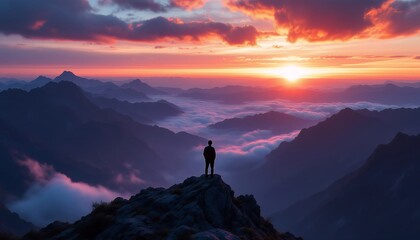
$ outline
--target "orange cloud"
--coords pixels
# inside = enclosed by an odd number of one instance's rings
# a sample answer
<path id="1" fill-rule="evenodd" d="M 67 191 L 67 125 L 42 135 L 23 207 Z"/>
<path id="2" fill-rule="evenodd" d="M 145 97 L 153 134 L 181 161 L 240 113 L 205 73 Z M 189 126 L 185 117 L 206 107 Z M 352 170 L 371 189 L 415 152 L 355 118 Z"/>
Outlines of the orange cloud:
<path id="1" fill-rule="evenodd" d="M 343 0 L 337 1 L 321 0 L 225 0 L 226 4 L 231 8 L 235 10 L 239 10 L 256 17 L 269 17 L 273 19 L 280 30 L 285 32 L 290 42 L 294 42 L 300 39 L 311 41 L 345 40 L 355 38 L 378 37 L 382 38 L 387 37 L 393 37 L 403 35 L 416 34 L 420 29 L 420 0 L 407 1 L 391 0 Z"/>
<path id="2" fill-rule="evenodd" d="M 172 6 L 181 8 L 190 10 L 202 7 L 206 2 L 208 0 L 171 0 L 171 4 Z"/>
<path id="3" fill-rule="evenodd" d="M 419 33 L 420 29 L 420 0 L 410 1 L 403 1 L 387 0 L 380 8 L 372 10 L 366 14 L 366 17 L 370 19 L 374 23 L 374 27 L 371 31 L 376 34 L 380 37 L 385 38 L 389 38 L 397 36 L 410 35 L 414 34 Z"/>

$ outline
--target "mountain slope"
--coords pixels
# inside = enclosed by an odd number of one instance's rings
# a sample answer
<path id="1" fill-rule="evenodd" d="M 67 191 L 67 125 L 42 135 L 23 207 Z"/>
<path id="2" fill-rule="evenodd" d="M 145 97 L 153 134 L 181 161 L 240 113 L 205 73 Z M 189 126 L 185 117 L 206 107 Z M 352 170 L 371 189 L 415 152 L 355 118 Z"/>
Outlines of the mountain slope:
<path id="1" fill-rule="evenodd" d="M 28 140 L 27 136 L 24 135 L 15 128 L 6 123 L 0 119 L 0 191 L 0 202 L 4 202 L 21 194 L 28 188 L 28 184 L 32 180 L 20 165 L 16 162 L 17 153 L 24 152 L 29 155 L 47 156 L 48 154 L 39 150 L 39 146 Z"/>
<path id="2" fill-rule="evenodd" d="M 7 233 L 9 233 L 17 235 L 22 235 L 26 233 L 35 226 L 32 225 L 32 224 L 25 221 L 20 218 L 17 214 L 13 213 L 8 209 L 1 203 L 0 204 L 0 232 Z"/>
<path id="3" fill-rule="evenodd" d="M 296 138 L 290 142 L 283 142 L 266 157 L 266 162 L 260 167 L 247 173 L 251 176 L 246 184 L 262 202 L 263 207 L 269 211 L 284 209 L 294 202 L 317 192 L 325 188 L 337 179 L 358 168 L 378 144 L 389 142 L 398 131 L 413 134 L 420 133 L 420 109 L 392 109 L 381 111 L 355 110 L 345 109 L 312 127 L 302 130 Z M 268 186 L 262 189 L 261 184 Z M 284 196 L 284 192 L 289 193 Z"/>
<path id="4" fill-rule="evenodd" d="M 420 88 L 414 87 L 403 86 L 399 86 L 392 84 L 385 84 L 383 85 L 360 85 L 352 86 L 346 89 L 334 98 L 338 99 L 337 100 L 350 102 L 355 101 L 365 101 L 385 104 L 406 105 L 416 105 L 420 104 Z"/>
<path id="5" fill-rule="evenodd" d="M 91 101 L 97 105 L 102 108 L 109 108 L 115 111 L 120 113 L 131 117 L 138 122 L 143 123 L 149 124 L 159 120 L 165 119 L 165 118 L 182 114 L 183 112 L 179 107 L 164 100 L 160 100 L 155 102 L 144 102 L 132 103 L 125 101 L 120 101 L 116 99 L 112 99 L 100 97 L 91 97 Z"/>
<path id="6" fill-rule="evenodd" d="M 61 81 L 68 81 L 72 82 L 80 87 L 85 90 L 94 92 L 108 88 L 113 88 L 117 86 L 113 83 L 109 82 L 104 82 L 97 80 L 93 79 L 89 79 L 77 76 L 73 72 L 69 71 L 63 71 L 60 75 L 55 78 L 54 80 L 58 82 Z"/>
<path id="7" fill-rule="evenodd" d="M 307 120 L 296 117 L 285 113 L 271 111 L 265 113 L 248 116 L 241 118 L 235 118 L 227 119 L 217 123 L 210 125 L 209 128 L 213 129 L 231 131 L 245 131 L 245 132 L 257 130 L 269 130 L 273 132 L 278 134 L 282 133 L 286 133 L 306 127 L 308 127 L 315 123 L 314 121 Z"/>
<path id="8" fill-rule="evenodd" d="M 0 89 L 4 90 L 6 89 L 15 88 L 19 89 L 28 90 L 26 91 L 33 89 L 37 87 L 41 87 L 48 83 L 49 82 L 53 80 L 49 78 L 44 76 L 40 76 L 35 79 L 31 81 L 22 81 L 16 80 L 12 81 L 8 81 L 4 83 L 0 83 Z"/>
<path id="9" fill-rule="evenodd" d="M 295 231 L 310 240 L 357 239 L 362 240 L 417 239 L 420 234 L 420 194 L 418 190 L 420 186 L 420 136 L 410 136 L 400 133 L 388 145 L 380 145 L 373 153 L 362 167 L 356 171 L 337 181 L 324 191 L 310 197 L 292 206 L 277 216 L 278 225 Z"/>
<path id="10" fill-rule="evenodd" d="M 120 86 L 123 88 L 127 88 L 132 89 L 139 92 L 142 92 L 149 95 L 161 95 L 168 94 L 165 92 L 154 88 L 138 79 L 131 81 Z"/>
<path id="11" fill-rule="evenodd" d="M 273 228 L 271 224 L 260 216 L 260 209 L 252 195 L 248 195 L 235 197 L 229 185 L 225 184 L 217 174 L 214 178 L 196 177 L 190 177 L 180 184 L 175 185 L 167 189 L 159 188 L 149 188 L 142 191 L 128 200 L 118 198 L 108 204 L 100 204 L 91 213 L 75 223 L 70 225 L 55 223 L 37 233 L 28 234 L 25 239 L 51 239 L 55 238 L 64 239 L 178 239 L 230 239 L 234 240 L 245 239 L 266 239 L 291 240 L 298 239 L 289 234 L 280 234 Z"/>

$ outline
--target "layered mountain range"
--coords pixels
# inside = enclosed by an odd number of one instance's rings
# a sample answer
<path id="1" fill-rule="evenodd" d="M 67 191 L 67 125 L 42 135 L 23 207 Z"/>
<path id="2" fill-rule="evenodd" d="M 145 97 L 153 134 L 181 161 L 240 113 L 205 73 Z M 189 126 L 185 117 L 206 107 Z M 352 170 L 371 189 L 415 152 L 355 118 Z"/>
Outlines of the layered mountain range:
<path id="1" fill-rule="evenodd" d="M 65 81 L 57 82 L 51 82 L 44 86 L 27 92 L 23 90 L 13 89 L 0 92 L 0 127 L 2 134 L 0 141 L 0 153 L 2 157 L 0 172 L 0 189 L 7 194 L 3 195 L 1 201 L 8 196 L 19 196 L 27 187 L 28 175 L 18 162 L 28 158 L 53 166 L 57 171 L 65 174 L 74 180 L 94 184 L 100 184 L 115 189 L 125 190 L 138 189 L 138 181 L 133 182 L 128 179 L 121 182 L 115 180 L 120 175 L 129 176 L 136 172 L 141 174 L 141 180 L 149 185 L 164 184 L 166 179 L 161 176 L 166 171 L 171 171 L 182 162 L 182 157 L 196 145 L 206 141 L 202 138 L 185 133 L 175 133 L 165 128 L 141 124 L 126 116 L 109 109 L 102 109 L 98 107 L 87 98 L 85 92 L 73 83 Z"/>
<path id="2" fill-rule="evenodd" d="M 233 86 L 219 87 L 208 89 L 195 88 L 184 91 L 178 94 L 178 96 L 204 100 L 210 100 L 228 104 L 241 104 L 254 101 L 264 101 L 280 99 L 297 102 L 368 102 L 394 105 L 411 106 L 420 104 L 420 89 L 417 85 L 407 86 L 400 86 L 389 83 L 390 84 L 370 85 L 356 85 L 348 88 L 335 90 L 301 88 L 275 87 L 255 87 Z"/>
<path id="3" fill-rule="evenodd" d="M 266 157 L 266 161 L 256 169 L 252 169 L 245 173 L 249 178 L 241 179 L 241 183 L 256 194 L 256 196 L 264 202 L 264 212 L 267 208 L 267 213 L 286 208 L 295 201 L 302 199 L 325 188 L 333 182 L 361 166 L 377 145 L 389 142 L 399 131 L 410 134 L 416 134 L 420 132 L 420 109 L 415 109 L 390 109 L 379 111 L 345 109 L 312 127 L 302 130 L 296 138 L 289 142 L 283 142 Z"/>
<path id="4" fill-rule="evenodd" d="M 373 152 L 362 167 L 355 171 L 336 181 L 326 189 L 295 204 L 277 215 L 274 220 L 277 225 L 283 229 L 291 230 L 309 240 L 360 239 L 378 240 L 405 239 L 416 239 L 420 233 L 420 194 L 418 190 L 420 186 L 420 135 L 414 136 L 399 133 L 389 144 L 378 146 Z"/>

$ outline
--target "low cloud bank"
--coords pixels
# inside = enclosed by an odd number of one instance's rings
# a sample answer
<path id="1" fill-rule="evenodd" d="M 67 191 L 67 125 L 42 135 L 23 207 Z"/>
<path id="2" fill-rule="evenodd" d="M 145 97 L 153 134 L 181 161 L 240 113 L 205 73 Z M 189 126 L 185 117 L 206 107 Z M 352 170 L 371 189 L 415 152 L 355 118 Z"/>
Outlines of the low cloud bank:
<path id="1" fill-rule="evenodd" d="M 46 164 L 42 164 L 29 158 L 19 161 L 20 165 L 26 168 L 34 179 L 34 182 L 24 195 L 22 199 L 9 203 L 8 206 L 12 211 L 17 213 L 23 218 L 33 223 L 38 226 L 44 226 L 56 220 L 70 222 L 76 221 L 82 216 L 88 214 L 92 209 L 92 202 L 110 201 L 122 194 L 110 190 L 102 186 L 92 186 L 86 183 L 80 182 L 75 182 L 65 175 L 55 171 L 53 167 Z"/>

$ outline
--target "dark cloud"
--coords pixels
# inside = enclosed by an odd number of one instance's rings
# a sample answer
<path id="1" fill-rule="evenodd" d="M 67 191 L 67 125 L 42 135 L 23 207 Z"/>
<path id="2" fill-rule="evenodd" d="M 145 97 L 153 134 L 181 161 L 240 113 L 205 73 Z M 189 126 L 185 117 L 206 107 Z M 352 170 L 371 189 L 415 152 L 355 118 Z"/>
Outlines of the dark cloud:
<path id="1" fill-rule="evenodd" d="M 18 34 L 28 38 L 53 39 L 76 40 L 103 42 L 110 42 L 118 40 L 143 41 L 152 42 L 168 38 L 177 39 L 191 39 L 197 41 L 210 37 L 217 37 L 229 44 L 249 44 L 254 45 L 259 34 L 253 26 L 235 27 L 229 24 L 214 22 L 196 22 L 186 23 L 176 20 L 172 20 L 160 17 L 140 22 L 127 23 L 114 16 L 110 15 L 106 16 L 92 13 L 91 8 L 86 0 L 74 0 L 70 1 L 58 0 L 40 0 L 36 1 L 24 0 L 5 0 L 0 3 L 0 32 L 7 34 Z"/>
<path id="2" fill-rule="evenodd" d="M 131 37 L 133 40 L 154 41 L 166 38 L 185 39 L 190 38 L 196 41 L 212 35 L 218 36 L 223 40 L 231 45 L 246 44 L 255 45 L 258 34 L 257 30 L 253 26 L 236 27 L 230 26 L 232 25 L 216 22 L 200 22 L 184 23 L 174 20 L 169 20 L 162 17 L 159 17 L 145 21 L 133 24 L 132 36 Z"/>
<path id="3" fill-rule="evenodd" d="M 165 5 L 155 1 L 156 0 L 100 0 L 99 3 L 102 4 L 111 4 L 113 3 L 123 8 L 128 9 L 147 10 L 155 12 L 166 12 L 169 8 Z"/>
<path id="4" fill-rule="evenodd" d="M 60 0 L 53 1 L 47 0 L 30 1 L 26 0 L 5 0 L 0 3 L 0 32 L 7 34 L 18 34 L 28 38 L 81 40 L 100 41 L 109 41 L 116 36 L 126 35 L 129 29 L 126 23 L 113 16 L 104 16 L 90 13 L 91 8 L 87 1 L 83 0 L 74 0 L 70 1 Z"/>
<path id="5" fill-rule="evenodd" d="M 169 3 L 165 4 L 161 2 L 154 0 L 99 0 L 99 3 L 103 5 L 108 4 L 115 4 L 125 9 L 129 9 L 144 10 L 155 12 L 166 12 L 171 9 L 174 8 L 188 9 L 189 10 L 197 8 L 202 7 L 207 0 L 170 0 Z"/>
<path id="6" fill-rule="evenodd" d="M 261 15 L 270 16 L 274 18 L 278 27 L 287 31 L 288 40 L 294 42 L 301 38 L 310 41 L 343 40 L 353 38 L 358 38 L 374 36 L 385 37 L 392 37 L 398 35 L 412 34 L 416 32 L 420 29 L 420 13 L 419 6 L 420 0 L 405 2 L 393 0 L 323 0 L 228 0 L 228 5 L 236 9 L 251 13 L 255 16 Z"/>
<path id="7" fill-rule="evenodd" d="M 232 45 L 240 45 L 246 43 L 247 43 L 251 45 L 255 45 L 258 34 L 258 31 L 252 26 L 246 26 L 242 27 L 235 27 L 230 29 L 225 33 L 223 35 L 223 39 L 227 42 Z"/>

